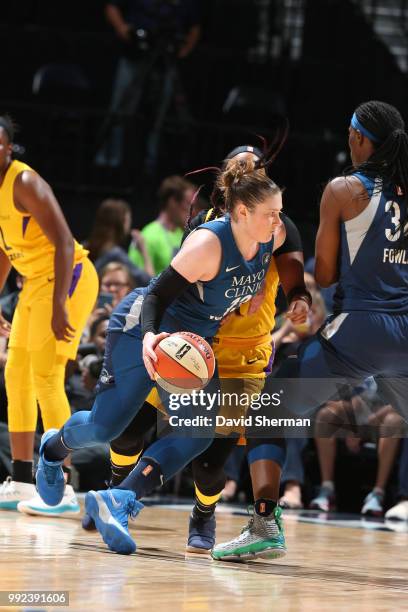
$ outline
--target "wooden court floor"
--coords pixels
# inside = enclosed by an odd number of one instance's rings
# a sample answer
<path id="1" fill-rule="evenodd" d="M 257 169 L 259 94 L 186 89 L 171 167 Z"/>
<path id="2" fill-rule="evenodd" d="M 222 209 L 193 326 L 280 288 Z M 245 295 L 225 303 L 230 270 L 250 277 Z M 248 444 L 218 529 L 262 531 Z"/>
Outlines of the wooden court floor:
<path id="1" fill-rule="evenodd" d="M 186 558 L 184 552 L 188 518 L 188 511 L 152 506 L 144 509 L 131 527 L 138 544 L 138 552 L 128 558 L 109 552 L 98 535 L 83 532 L 79 519 L 30 518 L 13 512 L 0 512 L 0 549 L 1 555 L 0 590 L 64 590 L 70 593 L 70 608 L 1 607 L 0 610 L 121 610 L 146 610 L 150 612 L 185 611 L 199 612 L 243 610 L 254 611 L 324 611 L 332 610 L 366 612 L 408 610 L 408 533 L 397 533 L 301 523 L 288 516 L 285 522 L 289 552 L 286 558 L 275 561 L 257 561 L 246 564 L 221 563 L 199 556 Z M 244 518 L 221 513 L 217 516 L 219 541 L 236 534 L 245 522 Z"/>

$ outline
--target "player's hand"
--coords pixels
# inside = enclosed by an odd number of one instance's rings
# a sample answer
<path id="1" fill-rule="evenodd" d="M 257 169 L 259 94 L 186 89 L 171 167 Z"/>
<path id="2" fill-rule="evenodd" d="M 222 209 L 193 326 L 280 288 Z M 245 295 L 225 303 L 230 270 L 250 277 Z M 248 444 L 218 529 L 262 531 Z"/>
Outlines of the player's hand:
<path id="1" fill-rule="evenodd" d="M 71 342 L 75 335 L 75 329 L 70 325 L 67 312 L 65 306 L 58 305 L 54 304 L 51 324 L 52 330 L 57 340 L 61 340 L 65 342 Z"/>
<path id="2" fill-rule="evenodd" d="M 144 364 L 149 375 L 151 379 L 155 381 L 155 373 L 156 371 L 154 365 L 158 360 L 154 350 L 160 341 L 171 334 L 164 332 L 158 334 L 154 334 L 151 332 L 147 332 L 143 338 L 143 342 L 142 355 Z"/>
<path id="3" fill-rule="evenodd" d="M 11 326 L 9 322 L 4 318 L 0 310 L 0 336 L 8 338 L 10 334 Z"/>
<path id="4" fill-rule="evenodd" d="M 308 303 L 301 299 L 296 299 L 291 302 L 288 310 L 285 314 L 285 317 L 291 321 L 294 325 L 298 325 L 306 323 L 310 309 Z"/>
<path id="5" fill-rule="evenodd" d="M 145 238 L 144 237 L 140 230 L 134 229 L 131 230 L 131 235 L 132 241 L 135 247 L 141 252 L 143 252 L 147 250 Z"/>

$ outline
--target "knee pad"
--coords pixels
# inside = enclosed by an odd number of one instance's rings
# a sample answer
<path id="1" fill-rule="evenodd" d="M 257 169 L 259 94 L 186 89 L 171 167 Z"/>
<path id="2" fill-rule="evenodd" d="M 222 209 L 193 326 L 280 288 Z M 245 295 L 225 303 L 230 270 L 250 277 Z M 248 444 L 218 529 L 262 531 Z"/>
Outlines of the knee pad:
<path id="1" fill-rule="evenodd" d="M 211 444 L 202 454 L 195 458 L 192 464 L 193 475 L 196 485 L 200 492 L 207 496 L 212 496 L 222 491 L 225 485 L 226 477 L 224 470 L 225 463 L 229 455 L 236 445 L 237 439 L 232 437 L 214 438 Z"/>
<path id="2" fill-rule="evenodd" d="M 111 441 L 110 445 L 113 452 L 118 455 L 122 455 L 128 457 L 139 455 L 142 451 L 144 446 L 144 436 L 137 436 L 139 437 L 130 436 L 126 433 L 126 429 L 121 435 Z"/>
<path id="3" fill-rule="evenodd" d="M 202 460 L 200 455 L 192 463 L 193 478 L 197 489 L 206 496 L 214 496 L 221 492 L 225 485 L 226 477 L 223 465 L 217 465 L 215 462 L 211 463 Z"/>

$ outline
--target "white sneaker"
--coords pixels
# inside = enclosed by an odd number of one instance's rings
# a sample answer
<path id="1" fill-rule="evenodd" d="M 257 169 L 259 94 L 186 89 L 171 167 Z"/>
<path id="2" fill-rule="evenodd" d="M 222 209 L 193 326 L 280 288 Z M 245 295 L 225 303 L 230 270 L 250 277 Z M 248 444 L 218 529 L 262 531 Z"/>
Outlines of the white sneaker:
<path id="1" fill-rule="evenodd" d="M 384 518 L 395 520 L 408 521 L 408 500 L 405 500 L 398 503 L 387 511 Z"/>
<path id="2" fill-rule="evenodd" d="M 81 511 L 74 491 L 71 485 L 66 485 L 63 498 L 59 504 L 55 506 L 47 506 L 36 491 L 35 496 L 28 500 L 22 501 L 17 506 L 18 511 L 25 514 L 34 515 L 66 517 L 70 517 L 76 515 Z"/>
<path id="3" fill-rule="evenodd" d="M 36 492 L 35 485 L 31 483 L 26 483 L 15 481 L 9 476 L 0 487 L 0 510 L 17 510 L 18 502 L 27 500 L 33 497 Z"/>
<path id="4" fill-rule="evenodd" d="M 361 514 L 367 516 L 371 516 L 378 517 L 383 516 L 383 495 L 379 494 L 375 491 L 371 491 L 364 500 L 363 506 L 361 510 Z"/>

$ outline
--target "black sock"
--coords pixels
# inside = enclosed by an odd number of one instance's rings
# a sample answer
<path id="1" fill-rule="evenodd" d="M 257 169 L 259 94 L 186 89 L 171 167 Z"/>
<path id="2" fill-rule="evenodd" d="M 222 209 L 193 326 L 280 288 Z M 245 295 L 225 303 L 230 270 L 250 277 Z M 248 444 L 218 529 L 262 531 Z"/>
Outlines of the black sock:
<path id="1" fill-rule="evenodd" d="M 46 442 L 44 450 L 44 457 L 46 460 L 51 462 L 64 460 L 70 453 L 72 449 L 70 449 L 64 444 L 63 439 L 63 428 L 59 432 L 54 435 Z"/>
<path id="2" fill-rule="evenodd" d="M 111 462 L 111 480 L 109 484 L 110 487 L 118 487 L 127 477 L 134 468 L 135 464 L 128 465 L 124 466 L 119 466 Z"/>
<path id="3" fill-rule="evenodd" d="M 261 499 L 256 500 L 254 506 L 255 512 L 259 515 L 265 517 L 270 515 L 278 504 L 274 500 L 263 498 L 259 498 Z"/>
<path id="4" fill-rule="evenodd" d="M 192 514 L 194 518 L 210 519 L 213 515 L 216 507 L 216 503 L 208 505 L 203 504 L 196 496 L 195 500 L 195 504 L 192 511 Z"/>
<path id="5" fill-rule="evenodd" d="M 63 464 L 62 468 L 65 475 L 66 473 L 66 484 L 71 484 L 72 472 L 72 468 L 69 466 L 64 466 Z"/>
<path id="6" fill-rule="evenodd" d="M 33 461 L 21 460 L 12 460 L 12 479 L 17 482 L 20 482 L 32 484 L 33 482 Z"/>
<path id="7" fill-rule="evenodd" d="M 116 488 L 134 491 L 136 494 L 137 499 L 140 499 L 155 489 L 163 484 L 163 477 L 160 465 L 155 460 L 142 457 L 136 466 L 120 485 Z"/>

